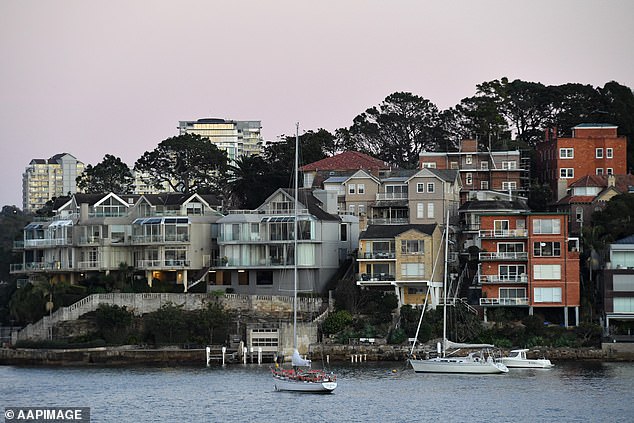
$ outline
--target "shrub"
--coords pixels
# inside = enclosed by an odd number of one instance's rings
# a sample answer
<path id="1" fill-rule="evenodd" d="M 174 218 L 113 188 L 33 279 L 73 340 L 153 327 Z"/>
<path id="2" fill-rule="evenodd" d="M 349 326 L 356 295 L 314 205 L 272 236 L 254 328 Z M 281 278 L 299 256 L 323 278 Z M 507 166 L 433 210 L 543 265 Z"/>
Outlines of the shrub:
<path id="1" fill-rule="evenodd" d="M 346 327 L 351 324 L 353 320 L 352 316 L 347 310 L 341 310 L 334 313 L 329 314 L 325 320 L 322 325 L 322 330 L 324 334 L 335 334 L 341 331 Z"/>

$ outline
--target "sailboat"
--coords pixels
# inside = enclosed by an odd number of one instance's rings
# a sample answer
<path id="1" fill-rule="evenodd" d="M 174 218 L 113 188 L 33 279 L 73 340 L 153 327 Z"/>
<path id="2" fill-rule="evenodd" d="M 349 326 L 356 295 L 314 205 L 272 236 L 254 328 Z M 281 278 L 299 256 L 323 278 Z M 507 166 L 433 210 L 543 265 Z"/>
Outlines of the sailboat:
<path id="1" fill-rule="evenodd" d="M 439 356 L 434 358 L 426 359 L 419 359 L 412 357 L 409 361 L 413 369 L 417 373 L 456 373 L 479 374 L 493 374 L 506 373 L 510 370 L 504 364 L 494 357 L 493 352 L 494 345 L 488 344 L 466 344 L 450 342 L 447 338 L 447 309 L 448 303 L 447 299 L 448 251 L 448 235 L 449 213 L 447 213 L 444 235 L 445 239 L 445 259 L 444 268 L 443 297 L 443 341 L 441 346 L 439 343 Z M 479 349 L 479 351 L 470 353 L 466 356 L 458 357 L 446 352 L 451 348 L 456 352 L 460 349 Z M 423 313 L 421 313 L 416 338 L 422 322 Z M 415 347 L 412 345 L 412 354 Z"/>
<path id="2" fill-rule="evenodd" d="M 294 294 L 293 307 L 293 353 L 291 359 L 292 369 L 283 369 L 276 364 L 275 368 L 271 368 L 275 383 L 275 390 L 280 391 L 289 391 L 311 393 L 331 393 L 337 386 L 336 375 L 322 370 L 315 370 L 311 369 L 311 361 L 301 357 L 297 348 L 297 302 L 298 280 L 298 269 L 297 267 L 298 247 L 298 192 L 299 138 L 298 140 L 299 125 L 297 123 L 295 145 L 295 161 L 294 210 L 294 241 L 293 290 Z"/>

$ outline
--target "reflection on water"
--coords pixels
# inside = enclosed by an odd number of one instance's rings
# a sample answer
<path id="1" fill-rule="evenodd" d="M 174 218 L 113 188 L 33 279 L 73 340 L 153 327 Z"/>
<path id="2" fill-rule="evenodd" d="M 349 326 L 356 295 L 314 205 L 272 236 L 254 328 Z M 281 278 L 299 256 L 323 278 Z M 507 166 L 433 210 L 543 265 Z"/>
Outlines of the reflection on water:
<path id="1" fill-rule="evenodd" d="M 571 362 L 559 363 L 552 369 L 512 369 L 507 375 L 469 375 L 415 374 L 404 362 L 341 364 L 330 367 L 338 374 L 339 387 L 332 395 L 309 395 L 274 391 L 268 365 L 235 365 L 227 367 L 195 368 L 68 368 L 0 367 L 0 397 L 5 406 L 91 406 L 92 422 L 126 421 L 259 421 L 266 422 L 279 420 L 308 422 L 319 421 L 391 421 L 413 422 L 433 420 L 454 421 L 589 421 L 633 421 L 634 417 L 631 388 L 634 377 L 634 365 L 630 363 Z"/>

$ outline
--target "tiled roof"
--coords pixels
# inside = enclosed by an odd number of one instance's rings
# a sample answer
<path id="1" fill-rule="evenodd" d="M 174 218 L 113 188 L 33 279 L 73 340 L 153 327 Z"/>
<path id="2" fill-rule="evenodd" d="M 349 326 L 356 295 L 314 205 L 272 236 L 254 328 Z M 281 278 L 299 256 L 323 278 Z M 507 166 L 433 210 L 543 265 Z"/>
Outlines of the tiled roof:
<path id="1" fill-rule="evenodd" d="M 363 153 L 354 151 L 347 151 L 306 165 L 300 168 L 301 171 L 314 171 L 335 170 L 342 171 L 346 170 L 363 169 L 373 170 L 388 169 L 391 167 L 384 162 L 380 160 Z"/>
<path id="2" fill-rule="evenodd" d="M 597 187 L 604 188 L 608 187 L 608 175 L 587 175 L 577 180 L 570 185 L 571 188 L 580 187 Z M 630 187 L 634 185 L 634 175 L 630 174 L 624 175 L 614 175 L 615 185 L 615 189 L 621 193 L 625 193 L 628 192 Z"/>
<path id="3" fill-rule="evenodd" d="M 567 195 L 560 200 L 555 204 L 560 205 L 571 204 L 586 203 L 590 203 L 594 200 L 595 196 L 575 196 Z"/>
<path id="4" fill-rule="evenodd" d="M 393 238 L 409 230 L 416 230 L 426 234 L 431 235 L 437 226 L 436 224 L 410 224 L 406 225 L 369 225 L 366 230 L 360 234 L 360 239 L 382 239 Z"/>

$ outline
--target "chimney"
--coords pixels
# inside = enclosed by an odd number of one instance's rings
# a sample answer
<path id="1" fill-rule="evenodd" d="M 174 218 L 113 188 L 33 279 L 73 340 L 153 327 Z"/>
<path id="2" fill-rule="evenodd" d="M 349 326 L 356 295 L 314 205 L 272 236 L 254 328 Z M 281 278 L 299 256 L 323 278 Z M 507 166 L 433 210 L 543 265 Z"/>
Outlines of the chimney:
<path id="1" fill-rule="evenodd" d="M 615 185 L 616 179 L 614 174 L 611 174 L 607 176 L 607 183 L 608 187 L 614 187 Z"/>

